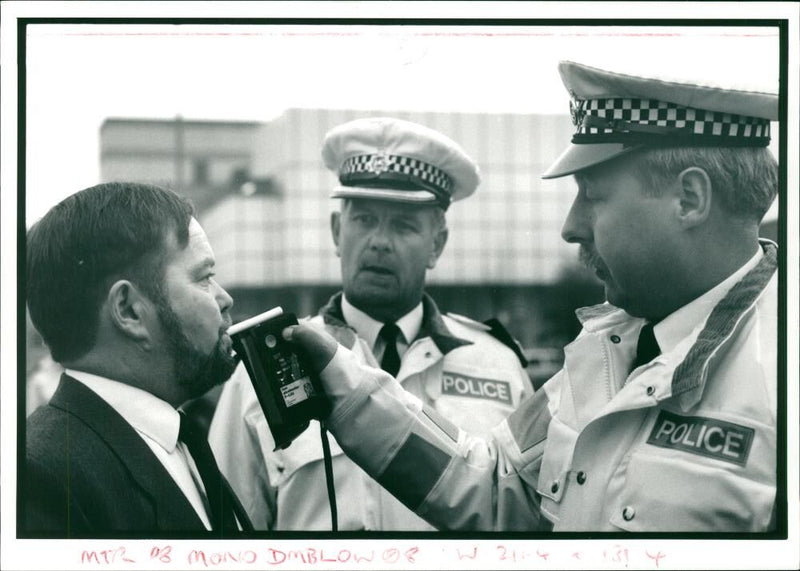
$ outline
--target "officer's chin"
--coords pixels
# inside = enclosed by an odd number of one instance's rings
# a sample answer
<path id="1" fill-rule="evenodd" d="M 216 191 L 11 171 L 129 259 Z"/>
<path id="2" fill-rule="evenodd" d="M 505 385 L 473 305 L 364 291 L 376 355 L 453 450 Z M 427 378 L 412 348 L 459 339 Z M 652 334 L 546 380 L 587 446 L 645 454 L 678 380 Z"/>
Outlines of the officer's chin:
<path id="1" fill-rule="evenodd" d="M 614 306 L 624 310 L 627 314 L 633 317 L 649 319 L 651 317 L 645 306 L 629 295 L 622 294 L 619 290 L 610 290 L 606 287 L 606 298 L 607 302 Z"/>
<path id="2" fill-rule="evenodd" d="M 358 304 L 375 305 L 384 305 L 388 302 L 393 303 L 399 295 L 391 283 L 368 283 L 362 281 L 357 288 L 352 289 L 346 293 L 348 300 L 358 307 Z"/>
<path id="3" fill-rule="evenodd" d="M 613 283 L 609 283 L 608 278 L 605 279 L 607 280 L 603 282 L 605 298 L 607 302 L 614 306 L 619 307 L 628 311 L 627 307 L 627 297 L 618 290 Z"/>

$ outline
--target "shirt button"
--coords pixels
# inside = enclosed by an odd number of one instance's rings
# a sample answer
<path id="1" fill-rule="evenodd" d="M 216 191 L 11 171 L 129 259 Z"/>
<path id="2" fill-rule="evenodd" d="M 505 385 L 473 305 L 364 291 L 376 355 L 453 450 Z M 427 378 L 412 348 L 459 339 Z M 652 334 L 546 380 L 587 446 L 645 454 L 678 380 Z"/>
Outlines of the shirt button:
<path id="1" fill-rule="evenodd" d="M 585 483 L 586 479 L 586 473 L 582 471 L 580 471 L 579 473 L 578 471 L 576 478 L 577 482 L 579 485 L 583 485 Z"/>
<path id="2" fill-rule="evenodd" d="M 621 339 L 620 338 L 618 335 L 612 335 L 611 334 L 610 339 L 612 342 L 612 343 L 616 344 L 620 343 Z"/>
<path id="3" fill-rule="evenodd" d="M 654 394 L 655 390 L 653 386 L 648 386 L 646 390 L 646 394 L 649 396 L 651 396 Z"/>
<path id="4" fill-rule="evenodd" d="M 635 511 L 633 507 L 628 506 L 623 509 L 622 516 L 625 521 L 630 521 L 634 518 L 635 514 Z"/>
<path id="5" fill-rule="evenodd" d="M 426 352 L 425 355 L 426 358 L 431 358 L 431 352 Z"/>
<path id="6" fill-rule="evenodd" d="M 553 483 L 551 487 L 551 492 L 555 494 L 556 493 L 558 492 L 559 486 L 558 482 L 557 481 Z"/>

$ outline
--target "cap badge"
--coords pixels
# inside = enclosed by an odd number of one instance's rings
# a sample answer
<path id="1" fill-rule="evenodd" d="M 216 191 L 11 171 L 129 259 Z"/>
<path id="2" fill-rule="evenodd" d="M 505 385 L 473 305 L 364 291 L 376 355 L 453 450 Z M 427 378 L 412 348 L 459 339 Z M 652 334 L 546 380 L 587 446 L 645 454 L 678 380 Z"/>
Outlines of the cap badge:
<path id="1" fill-rule="evenodd" d="M 381 149 L 377 153 L 372 155 L 369 161 L 365 166 L 365 169 L 369 172 L 379 175 L 390 170 L 390 165 L 394 164 L 394 158 Z"/>
<path id="2" fill-rule="evenodd" d="M 339 170 L 339 180 L 345 186 L 373 186 L 377 183 L 386 188 L 417 191 L 424 190 L 434 194 L 438 202 L 444 207 L 449 204 L 454 186 L 452 178 L 444 171 L 433 165 L 411 157 L 388 154 L 381 149 L 372 154 L 351 156 L 343 162 Z"/>
<path id="3" fill-rule="evenodd" d="M 579 129 L 583 122 L 583 120 L 586 114 L 586 100 L 578 100 L 573 94 L 570 101 L 570 113 L 573 124 Z"/>

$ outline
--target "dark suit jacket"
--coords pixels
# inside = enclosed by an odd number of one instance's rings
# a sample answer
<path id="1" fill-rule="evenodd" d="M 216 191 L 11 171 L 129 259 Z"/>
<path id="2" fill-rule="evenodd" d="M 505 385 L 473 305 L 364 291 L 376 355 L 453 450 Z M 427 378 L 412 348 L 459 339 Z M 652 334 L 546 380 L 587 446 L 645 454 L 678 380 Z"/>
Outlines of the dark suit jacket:
<path id="1" fill-rule="evenodd" d="M 197 532 L 198 537 L 209 534 L 191 504 L 164 467 L 137 432 L 107 403 L 83 384 L 65 374 L 49 404 L 36 410 L 26 421 L 26 462 L 19 482 L 23 499 L 22 527 L 28 534 L 64 537 L 100 537 L 108 534 L 137 536 L 151 532 Z M 252 529 L 240 504 L 233 507 L 244 529 Z M 221 532 L 217 531 L 211 536 L 219 537 Z"/>

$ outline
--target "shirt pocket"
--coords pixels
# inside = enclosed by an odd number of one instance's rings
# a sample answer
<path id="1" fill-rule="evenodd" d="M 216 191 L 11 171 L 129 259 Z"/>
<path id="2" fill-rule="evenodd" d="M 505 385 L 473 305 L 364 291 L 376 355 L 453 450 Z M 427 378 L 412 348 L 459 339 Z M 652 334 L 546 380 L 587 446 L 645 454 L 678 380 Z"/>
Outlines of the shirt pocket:
<path id="1" fill-rule="evenodd" d="M 729 467 L 722 462 L 696 456 L 671 450 L 658 453 L 641 449 L 633 452 L 627 465 L 620 468 L 624 472 L 624 485 L 618 498 L 609 506 L 611 526 L 627 531 L 662 531 L 689 532 L 693 531 L 746 532 L 764 531 L 768 526 L 775 497 L 775 486 L 747 477 L 746 472 L 734 466 Z"/>

